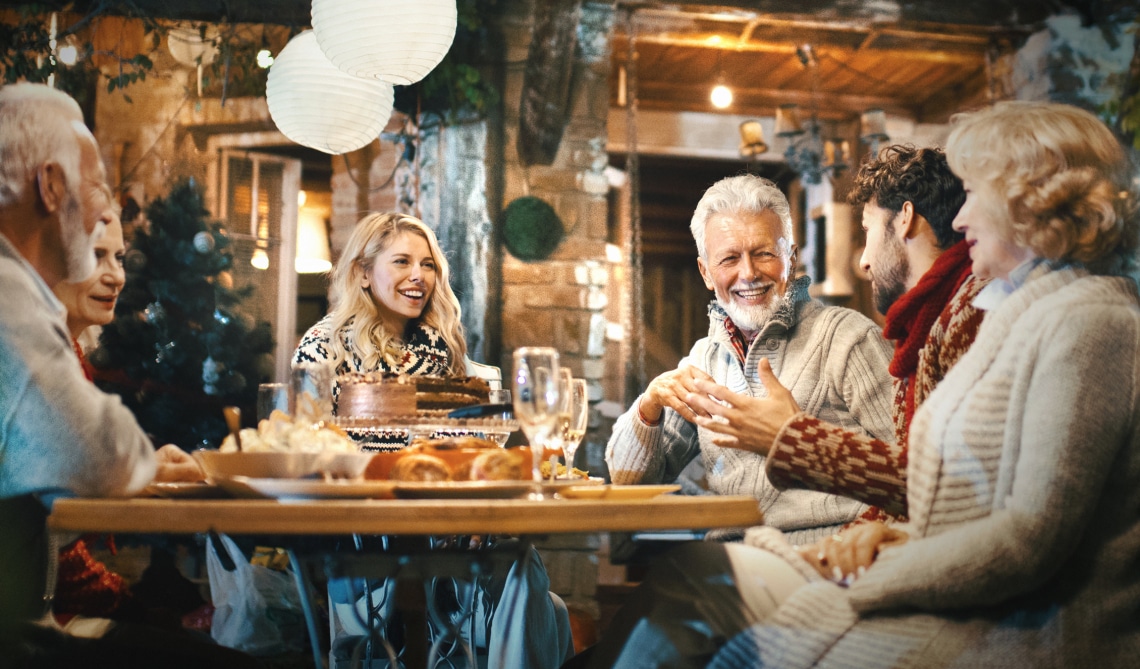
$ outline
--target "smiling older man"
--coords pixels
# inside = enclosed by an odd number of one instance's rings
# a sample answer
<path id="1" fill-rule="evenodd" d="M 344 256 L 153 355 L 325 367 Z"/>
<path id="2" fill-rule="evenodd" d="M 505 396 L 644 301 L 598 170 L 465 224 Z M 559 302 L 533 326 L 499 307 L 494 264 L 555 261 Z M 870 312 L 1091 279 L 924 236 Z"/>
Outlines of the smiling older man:
<path id="1" fill-rule="evenodd" d="M 760 366 L 769 367 L 805 411 L 834 424 L 888 441 L 893 440 L 891 379 L 887 371 L 892 349 L 872 320 L 850 309 L 822 305 L 808 296 L 809 277 L 793 278 L 796 249 L 788 200 L 771 181 L 750 175 L 725 178 L 708 189 L 698 204 L 690 226 L 698 249 L 698 268 L 716 299 L 709 307 L 710 331 L 673 370 L 654 379 L 631 408 L 617 420 L 605 456 L 614 483 L 652 483 L 675 480 L 688 463 L 700 455 L 710 491 L 717 494 L 751 495 L 759 500 L 768 524 L 789 533 L 789 538 L 804 544 L 815 540 L 858 516 L 866 507 L 854 500 L 807 490 L 778 491 L 765 477 L 764 455 L 732 447 L 734 440 L 695 425 L 698 414 L 685 400 L 699 379 L 714 382 L 738 393 L 764 398 L 768 393 L 760 381 Z"/>

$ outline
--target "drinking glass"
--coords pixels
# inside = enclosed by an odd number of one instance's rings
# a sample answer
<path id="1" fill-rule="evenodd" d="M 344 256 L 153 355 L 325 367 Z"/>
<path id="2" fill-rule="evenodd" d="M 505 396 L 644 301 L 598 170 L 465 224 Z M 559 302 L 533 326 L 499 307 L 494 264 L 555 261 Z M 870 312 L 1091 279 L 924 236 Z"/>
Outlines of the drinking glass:
<path id="1" fill-rule="evenodd" d="M 489 403 L 506 405 L 501 413 L 489 416 L 491 418 L 496 418 L 506 421 L 512 421 L 514 418 L 512 403 L 511 391 L 506 389 L 491 389 L 489 395 Z M 487 427 L 484 432 L 485 436 L 494 441 L 500 446 L 505 446 L 513 430 L 505 428 L 501 429 Z"/>
<path id="2" fill-rule="evenodd" d="M 577 449 L 585 434 L 587 428 L 589 411 L 588 398 L 588 391 L 585 379 L 573 378 L 570 382 L 570 387 L 563 405 L 566 411 L 567 420 L 562 425 L 561 444 L 564 456 L 567 478 L 570 478 Z"/>
<path id="3" fill-rule="evenodd" d="M 291 386 L 289 394 L 290 409 L 289 413 L 297 421 L 319 422 L 331 419 L 333 410 L 332 393 L 333 374 L 330 366 L 314 363 L 303 363 L 293 367 L 291 375 Z"/>
<path id="4" fill-rule="evenodd" d="M 516 418 L 529 440 L 532 454 L 532 478 L 534 486 L 531 498 L 542 499 L 542 486 L 541 465 L 546 448 L 550 443 L 557 426 L 557 419 L 560 406 L 559 379 L 559 357 L 556 349 L 545 347 L 522 347 L 513 353 L 514 373 L 512 385 L 513 403 Z"/>
<path id="5" fill-rule="evenodd" d="M 257 409 L 257 422 L 268 418 L 275 409 L 287 414 L 290 410 L 289 403 L 289 385 L 282 383 L 263 383 L 258 386 Z"/>
<path id="6" fill-rule="evenodd" d="M 547 447 L 552 450 L 564 452 L 564 437 L 570 425 L 571 417 L 569 404 L 572 390 L 572 371 L 566 367 L 560 367 L 558 375 L 559 401 L 555 428 L 548 439 Z M 558 455 L 552 454 L 549 458 L 550 469 L 549 478 L 553 480 L 558 478 L 557 468 L 558 462 Z"/>

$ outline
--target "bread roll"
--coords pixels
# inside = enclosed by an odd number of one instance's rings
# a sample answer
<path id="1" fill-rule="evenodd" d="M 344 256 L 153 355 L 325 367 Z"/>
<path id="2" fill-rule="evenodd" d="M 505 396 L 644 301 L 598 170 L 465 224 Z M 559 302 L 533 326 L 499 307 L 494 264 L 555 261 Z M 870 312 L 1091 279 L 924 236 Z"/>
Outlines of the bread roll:
<path id="1" fill-rule="evenodd" d="M 530 477 L 524 475 L 523 458 L 512 451 L 499 448 L 479 453 L 471 462 L 469 479 L 474 480 L 524 480 Z"/>
<path id="2" fill-rule="evenodd" d="M 446 462 L 440 458 L 422 453 L 411 453 L 401 457 L 392 467 L 388 478 L 393 480 L 411 482 L 434 482 L 451 480 L 451 473 Z"/>

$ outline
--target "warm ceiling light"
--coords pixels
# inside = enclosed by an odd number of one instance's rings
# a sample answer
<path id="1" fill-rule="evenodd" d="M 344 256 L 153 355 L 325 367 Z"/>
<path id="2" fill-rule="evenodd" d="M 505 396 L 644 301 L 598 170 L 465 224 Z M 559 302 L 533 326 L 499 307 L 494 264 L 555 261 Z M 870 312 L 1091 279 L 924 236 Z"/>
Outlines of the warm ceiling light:
<path id="1" fill-rule="evenodd" d="M 256 56 L 256 62 L 259 67 L 263 69 L 268 69 L 273 64 L 274 60 L 271 52 L 267 49 L 260 49 Z"/>
<path id="2" fill-rule="evenodd" d="M 724 109 L 731 105 L 733 100 L 733 94 L 731 90 L 723 84 L 717 84 L 712 90 L 710 97 L 713 106 L 719 109 Z"/>

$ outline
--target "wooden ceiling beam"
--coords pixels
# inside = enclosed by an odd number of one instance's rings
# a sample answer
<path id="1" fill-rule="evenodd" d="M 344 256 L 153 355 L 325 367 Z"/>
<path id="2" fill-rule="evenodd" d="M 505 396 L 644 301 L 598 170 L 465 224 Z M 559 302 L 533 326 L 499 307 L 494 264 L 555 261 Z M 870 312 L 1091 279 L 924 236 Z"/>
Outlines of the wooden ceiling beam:
<path id="1" fill-rule="evenodd" d="M 694 33 L 690 35 L 637 35 L 637 43 L 715 51 L 728 51 L 750 53 L 764 53 L 781 54 L 795 57 L 798 45 L 786 42 L 769 42 L 754 40 L 742 44 L 724 40 L 714 43 L 709 42 L 712 35 L 699 35 Z M 984 62 L 984 50 L 974 51 L 952 51 L 940 50 L 933 46 L 913 49 L 871 47 L 863 52 L 871 52 L 879 56 L 907 61 L 915 60 L 939 64 L 960 65 L 970 65 Z M 839 60 L 848 60 L 861 50 L 858 46 L 854 47 L 844 44 L 831 44 L 824 42 L 816 42 L 811 45 L 819 52 L 825 51 Z M 623 63 L 628 59 L 628 41 L 625 35 L 615 35 L 612 51 L 616 60 Z"/>
<path id="2" fill-rule="evenodd" d="M 865 109 L 880 107 L 890 114 L 914 118 L 917 110 L 915 106 L 902 103 L 899 98 L 893 97 L 850 94 L 831 94 L 821 92 L 815 95 L 806 90 L 759 88 L 733 86 L 734 108 L 751 110 L 766 109 L 768 115 L 775 115 L 775 109 L 781 105 L 794 103 L 801 107 L 800 113 L 803 121 L 807 122 L 814 100 L 820 118 L 827 120 L 845 120 L 858 117 Z M 712 111 L 709 101 L 709 85 L 681 85 L 672 82 L 650 81 L 643 79 L 638 84 L 639 107 L 650 109 L 657 108 L 663 109 L 684 107 L 689 111 Z"/>

